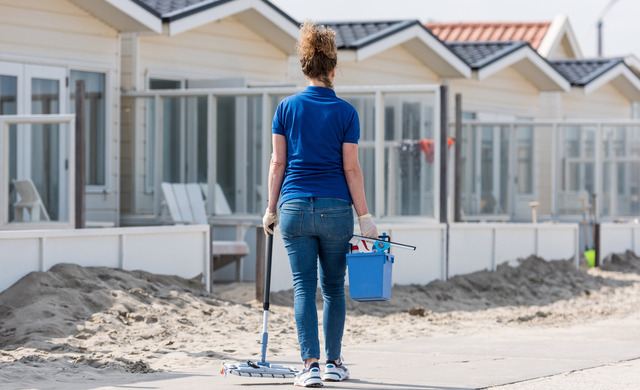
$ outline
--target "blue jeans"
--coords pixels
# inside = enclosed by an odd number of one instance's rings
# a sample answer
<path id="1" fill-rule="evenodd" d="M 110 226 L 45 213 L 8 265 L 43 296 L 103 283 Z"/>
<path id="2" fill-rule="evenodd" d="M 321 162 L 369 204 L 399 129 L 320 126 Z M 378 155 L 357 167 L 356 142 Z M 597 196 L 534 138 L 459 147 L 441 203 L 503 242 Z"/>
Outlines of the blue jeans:
<path id="1" fill-rule="evenodd" d="M 320 265 L 320 282 L 324 304 L 323 313 L 323 328 L 325 339 L 326 360 L 339 360 L 346 313 L 344 286 L 346 267 L 346 255 L 349 250 L 349 241 L 353 233 L 354 223 L 351 203 L 344 200 L 331 198 L 296 198 L 284 202 L 280 207 L 279 225 L 289 257 L 294 283 L 294 309 L 302 360 L 313 358 L 320 358 L 316 296 L 318 273 L 318 258 Z"/>

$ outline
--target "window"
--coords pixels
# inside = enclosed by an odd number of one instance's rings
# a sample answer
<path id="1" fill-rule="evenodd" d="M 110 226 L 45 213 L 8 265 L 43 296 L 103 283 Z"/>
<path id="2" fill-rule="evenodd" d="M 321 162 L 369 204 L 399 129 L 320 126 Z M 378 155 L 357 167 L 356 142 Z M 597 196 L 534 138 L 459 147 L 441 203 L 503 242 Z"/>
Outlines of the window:
<path id="1" fill-rule="evenodd" d="M 182 101 L 185 98 L 173 98 L 166 97 L 161 98 L 162 120 L 162 143 L 163 147 L 162 158 L 163 163 L 161 180 L 169 182 L 181 182 L 180 172 L 181 126 Z M 156 158 L 155 151 L 156 136 L 155 127 L 155 104 L 150 100 L 148 114 L 148 123 L 154 123 L 154 126 L 147 126 L 146 141 L 146 160 L 145 179 L 147 191 L 152 191 L 155 184 L 155 174 L 154 170 Z M 149 81 L 149 90 L 182 89 L 182 81 L 178 80 L 152 78 Z"/>
<path id="2" fill-rule="evenodd" d="M 86 185 L 101 186 L 106 185 L 106 148 L 107 144 L 105 127 L 106 129 L 106 100 L 105 96 L 106 90 L 105 75 L 104 73 L 70 70 L 70 83 L 69 87 L 70 95 L 70 105 L 69 109 L 71 113 L 75 113 L 75 103 L 76 81 L 80 80 L 84 81 L 85 87 L 85 131 Z"/>
<path id="3" fill-rule="evenodd" d="M 529 126 L 518 126 L 516 129 L 517 151 L 517 190 L 519 194 L 533 194 L 533 127 Z"/>
<path id="4" fill-rule="evenodd" d="M 384 157 L 386 182 L 385 197 L 386 202 L 385 209 L 388 216 L 424 216 L 431 217 L 435 216 L 434 169 L 435 136 L 434 121 L 433 95 L 416 93 L 387 93 L 385 97 L 385 153 Z M 363 165 L 363 170 L 369 168 Z"/>

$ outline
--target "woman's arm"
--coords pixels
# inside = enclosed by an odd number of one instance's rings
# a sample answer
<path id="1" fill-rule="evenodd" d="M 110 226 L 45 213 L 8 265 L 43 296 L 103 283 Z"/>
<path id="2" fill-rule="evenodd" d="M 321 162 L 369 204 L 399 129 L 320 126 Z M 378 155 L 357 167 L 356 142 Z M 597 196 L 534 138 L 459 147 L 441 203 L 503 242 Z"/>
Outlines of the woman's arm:
<path id="1" fill-rule="evenodd" d="M 367 206 L 364 188 L 363 176 L 358 157 L 358 148 L 357 144 L 351 143 L 343 143 L 343 165 L 346 179 L 349 190 L 358 218 L 361 234 L 366 237 L 377 238 L 378 236 L 377 228 L 370 215 Z"/>
<path id="2" fill-rule="evenodd" d="M 287 150 L 286 139 L 283 135 L 277 134 L 272 134 L 273 151 L 270 163 L 268 181 L 268 212 L 275 213 L 277 209 L 277 204 L 280 194 L 287 162 Z"/>
<path id="3" fill-rule="evenodd" d="M 358 157 L 358 145 L 354 143 L 343 143 L 343 167 L 348 187 L 354 206 L 356 212 L 358 216 L 369 214 L 365 196 L 363 176 Z"/>

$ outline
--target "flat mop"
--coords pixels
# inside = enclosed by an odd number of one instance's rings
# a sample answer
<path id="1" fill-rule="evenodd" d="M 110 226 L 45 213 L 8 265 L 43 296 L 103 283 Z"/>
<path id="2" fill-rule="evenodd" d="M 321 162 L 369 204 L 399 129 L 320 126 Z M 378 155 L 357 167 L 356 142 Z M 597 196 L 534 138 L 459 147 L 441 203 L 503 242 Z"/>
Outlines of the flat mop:
<path id="1" fill-rule="evenodd" d="M 268 233 L 267 242 L 267 258 L 266 262 L 263 301 L 263 330 L 261 342 L 262 348 L 260 361 L 256 362 L 249 360 L 245 363 L 239 364 L 224 363 L 223 361 L 220 373 L 225 375 L 229 373 L 240 376 L 270 378 L 284 378 L 295 377 L 298 372 L 297 369 L 285 366 L 273 364 L 266 362 L 266 356 L 268 336 L 267 328 L 268 318 L 271 271 L 273 246 L 273 235 Z"/>

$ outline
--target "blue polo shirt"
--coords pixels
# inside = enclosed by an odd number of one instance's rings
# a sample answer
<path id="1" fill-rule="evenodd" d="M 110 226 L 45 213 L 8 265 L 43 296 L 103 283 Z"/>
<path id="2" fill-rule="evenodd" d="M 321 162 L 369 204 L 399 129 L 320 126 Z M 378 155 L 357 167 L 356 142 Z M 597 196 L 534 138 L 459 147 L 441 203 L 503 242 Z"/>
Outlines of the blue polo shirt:
<path id="1" fill-rule="evenodd" d="M 285 136 L 287 143 L 287 164 L 281 192 L 280 205 L 286 200 L 303 197 L 314 197 L 337 198 L 352 202 L 344 175 L 342 149 L 343 143 L 358 143 L 360 132 L 359 118 L 356 109 L 350 104 L 336 96 L 334 90 L 322 87 L 309 86 L 302 92 L 288 97 L 279 104 L 273 119 L 272 132 Z"/>

